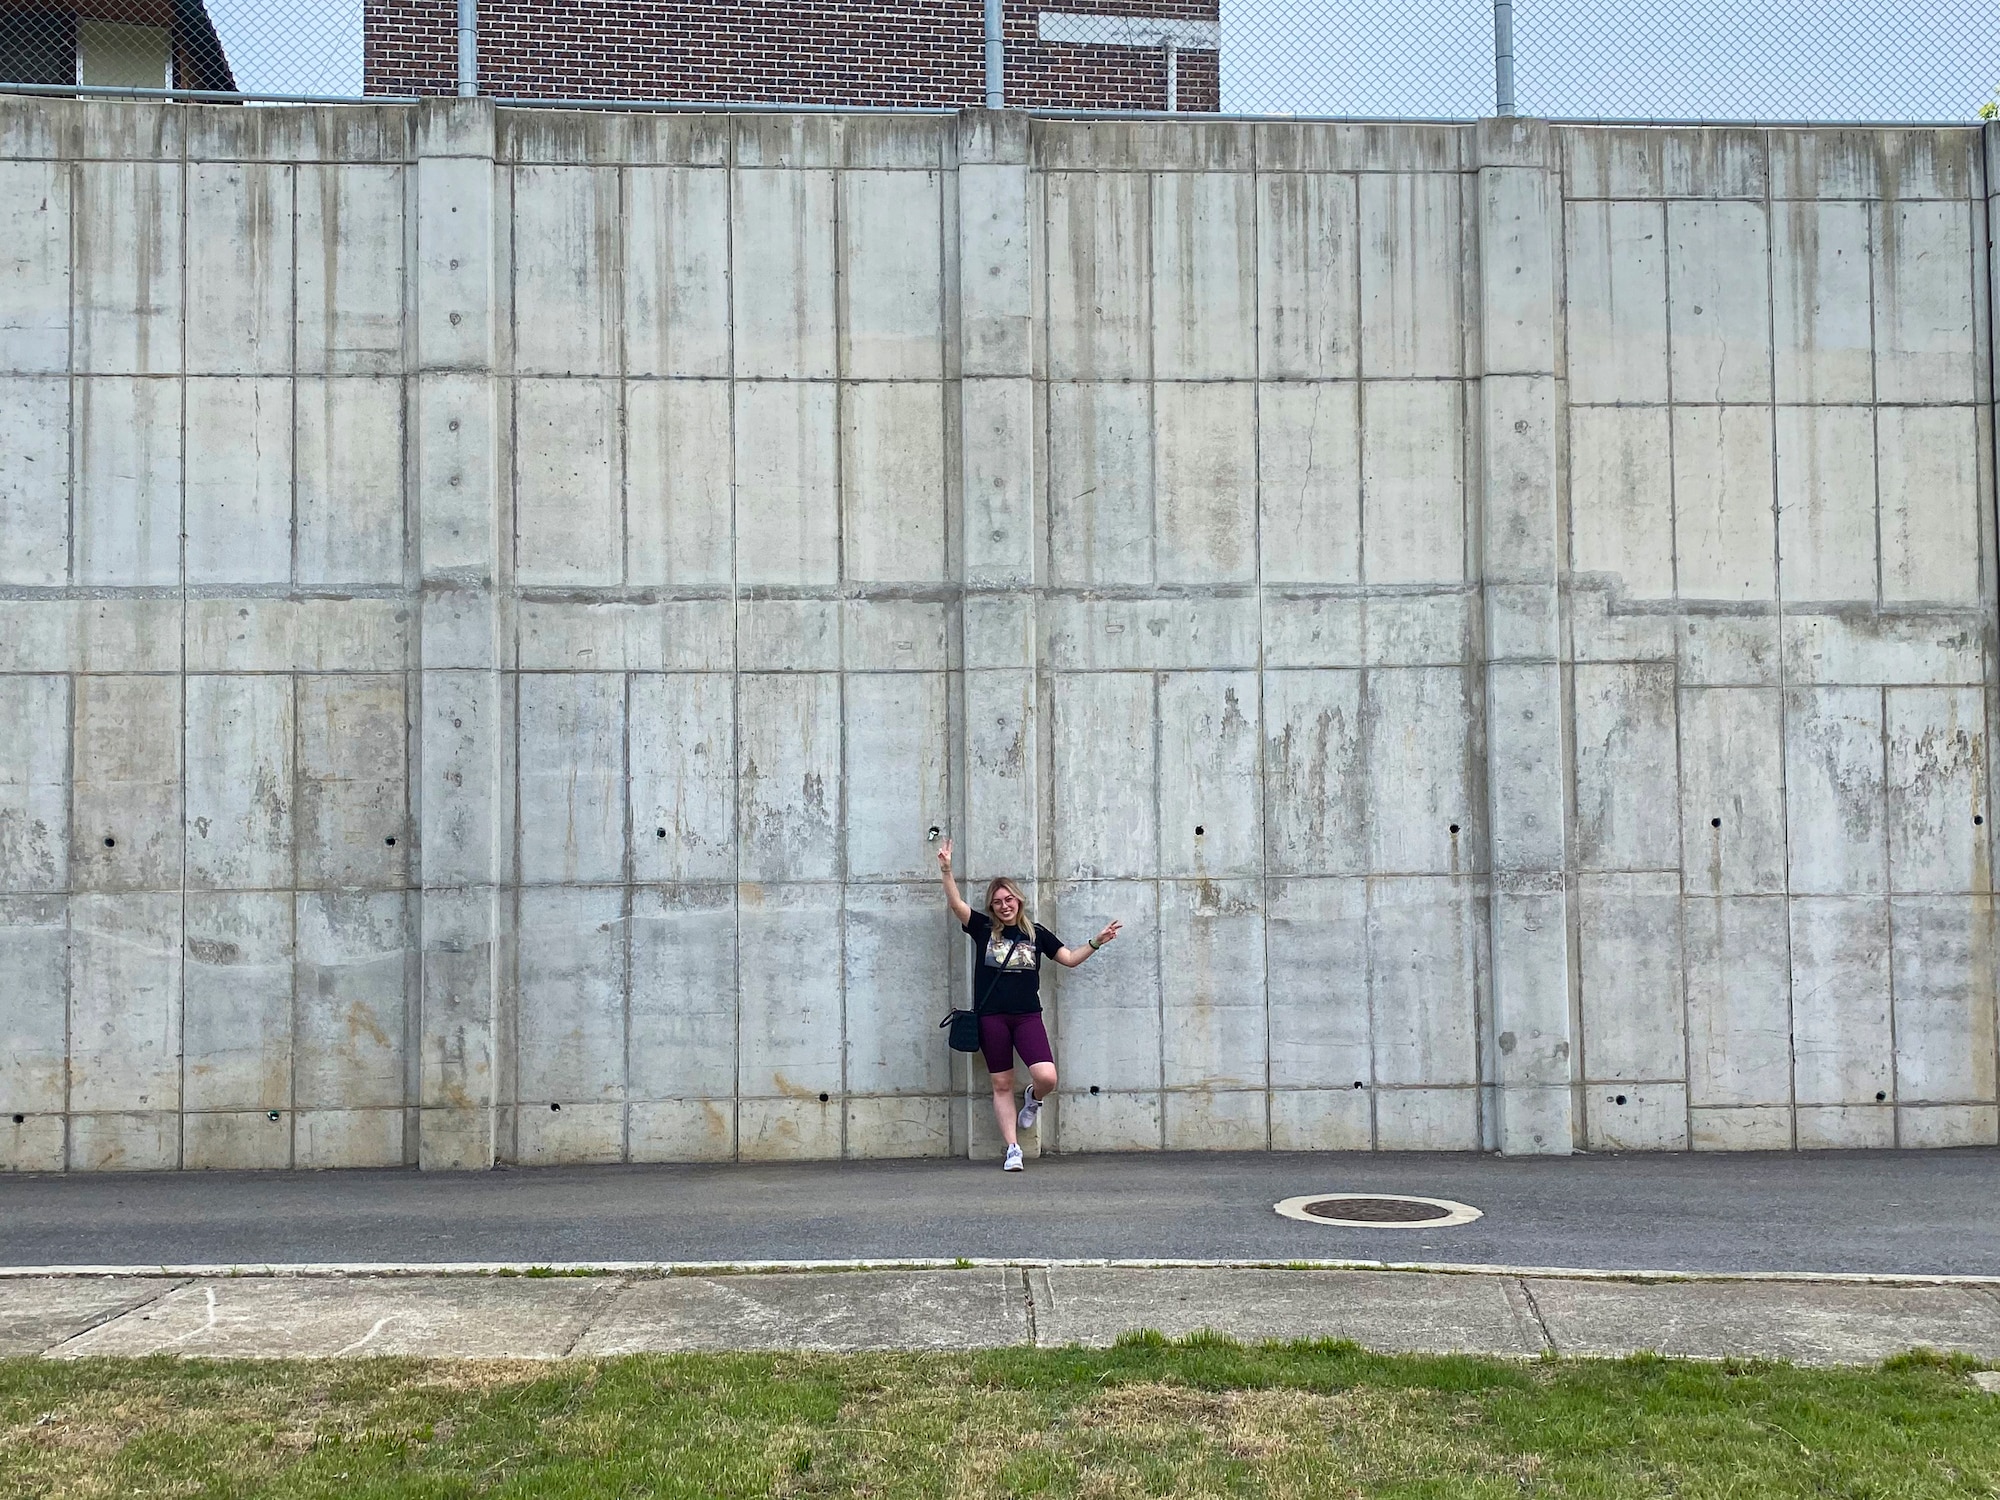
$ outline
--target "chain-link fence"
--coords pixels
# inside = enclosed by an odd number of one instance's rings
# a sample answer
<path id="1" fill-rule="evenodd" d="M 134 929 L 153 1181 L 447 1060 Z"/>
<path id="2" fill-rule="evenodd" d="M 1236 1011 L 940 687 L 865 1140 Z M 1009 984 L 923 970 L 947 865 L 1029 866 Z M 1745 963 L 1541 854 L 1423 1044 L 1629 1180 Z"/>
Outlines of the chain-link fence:
<path id="1" fill-rule="evenodd" d="M 997 89 L 1007 105 L 1046 110 L 1162 111 L 1465 120 L 1506 110 L 1509 50 L 1516 113 L 1573 119 L 1970 121 L 2000 87 L 2000 12 L 1990 0 L 1219 0 L 545 0 L 133 0 L 0 0 L 0 89 L 210 92 L 270 98 L 402 97 L 459 92 L 464 75 L 481 94 L 536 102 L 955 108 L 987 102 Z"/>

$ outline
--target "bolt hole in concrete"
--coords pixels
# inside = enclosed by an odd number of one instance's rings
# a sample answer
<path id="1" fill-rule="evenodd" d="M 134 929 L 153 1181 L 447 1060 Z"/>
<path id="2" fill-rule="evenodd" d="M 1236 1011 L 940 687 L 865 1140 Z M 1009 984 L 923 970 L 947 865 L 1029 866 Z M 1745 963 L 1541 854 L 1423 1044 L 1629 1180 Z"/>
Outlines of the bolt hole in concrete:
<path id="1" fill-rule="evenodd" d="M 278 1122 L 281 1118 L 280 1112 L 276 1110 L 267 1111 L 267 1118 L 273 1122 Z"/>
<path id="2" fill-rule="evenodd" d="M 1454 835 L 1460 833 L 1460 824 L 1454 823 L 1449 826 L 1449 832 Z"/>
<path id="3" fill-rule="evenodd" d="M 1202 825 L 1196 825 L 1195 832 L 1196 836 L 1205 836 L 1205 827 Z"/>
<path id="4" fill-rule="evenodd" d="M 1711 828 L 1719 828 L 1721 825 L 1721 821 L 1719 817 L 1711 818 Z"/>
<path id="5" fill-rule="evenodd" d="M 17 1113 L 12 1116 L 12 1122 L 17 1125 L 24 1123 L 25 1117 L 22 1113 Z"/>
<path id="6" fill-rule="evenodd" d="M 1876 1102 L 1886 1102 L 1886 1091 L 1877 1091 L 1875 1095 Z"/>
<path id="7" fill-rule="evenodd" d="M 1482 1210 L 1454 1201 L 1407 1195 L 1371 1194 L 1321 1194 L 1304 1195 L 1283 1200 L 1274 1206 L 1277 1214 L 1302 1222 L 1347 1227 L 1376 1228 L 1444 1228 L 1465 1224 L 1482 1217 Z"/>
<path id="8" fill-rule="evenodd" d="M 1096 1085 L 1089 1086 L 1089 1094 L 1096 1095 L 1100 1093 L 1100 1087 Z"/>
<path id="9" fill-rule="evenodd" d="M 1354 1090 L 1361 1090 L 1365 1088 L 1365 1084 L 1364 1081 L 1356 1080 L 1353 1085 Z"/>
<path id="10" fill-rule="evenodd" d="M 663 839 L 666 837 L 666 830 L 663 826 L 656 828 L 656 837 Z"/>
<path id="11" fill-rule="evenodd" d="M 560 1104 L 553 1101 L 550 1105 L 551 1112 L 559 1112 L 561 1108 Z"/>
<path id="12" fill-rule="evenodd" d="M 392 847 L 396 845 L 396 838 L 393 836 L 387 836 L 385 839 L 385 845 Z"/>
<path id="13" fill-rule="evenodd" d="M 1975 815 L 1973 820 L 1976 826 L 1983 825 L 1983 815 Z"/>
<path id="14" fill-rule="evenodd" d="M 116 841 L 114 837 L 108 836 L 104 838 L 103 843 L 106 848 L 112 848 L 116 846 Z"/>
<path id="15" fill-rule="evenodd" d="M 820 1102 L 824 1103 L 829 1102 L 829 1094 L 825 1092 L 821 1092 L 818 1096 Z"/>
<path id="16" fill-rule="evenodd" d="M 1627 1102 L 1627 1095 L 1623 1094 L 1613 1095 L 1613 1102 L 1618 1105 L 1625 1105 Z"/>
<path id="17" fill-rule="evenodd" d="M 941 827 L 934 825 L 927 830 L 927 841 L 934 842 L 940 838 L 941 834 Z"/>

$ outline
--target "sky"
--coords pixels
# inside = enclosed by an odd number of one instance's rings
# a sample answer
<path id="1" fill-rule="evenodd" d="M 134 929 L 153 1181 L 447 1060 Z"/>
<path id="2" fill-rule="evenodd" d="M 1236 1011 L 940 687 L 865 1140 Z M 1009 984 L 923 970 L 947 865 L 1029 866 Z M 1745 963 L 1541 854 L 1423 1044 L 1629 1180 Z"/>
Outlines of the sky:
<path id="1" fill-rule="evenodd" d="M 1969 120 L 2000 85 L 2000 3 L 1984 0 L 1515 0 L 1516 108 L 1523 114 L 1561 118 Z M 1421 118 L 1469 118 L 1493 113 L 1491 0 L 1222 0 L 1223 104 L 1230 112 Z M 253 92 L 355 95 L 361 88 L 361 0 L 207 0 L 242 89 Z"/>

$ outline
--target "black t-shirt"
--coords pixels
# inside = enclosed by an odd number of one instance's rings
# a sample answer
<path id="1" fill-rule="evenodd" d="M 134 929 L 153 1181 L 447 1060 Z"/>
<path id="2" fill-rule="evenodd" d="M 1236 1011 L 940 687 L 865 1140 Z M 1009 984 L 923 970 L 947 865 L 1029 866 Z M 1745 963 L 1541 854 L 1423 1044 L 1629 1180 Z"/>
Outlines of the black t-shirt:
<path id="1" fill-rule="evenodd" d="M 1032 938 L 1019 926 L 1010 926 L 996 934 L 993 919 L 983 911 L 973 910 L 962 928 L 973 940 L 976 959 L 973 996 L 978 1012 L 996 1014 L 1033 1014 L 1041 1012 L 1039 997 L 1039 962 L 1041 954 L 1054 958 L 1064 945 L 1047 929 L 1035 923 Z"/>

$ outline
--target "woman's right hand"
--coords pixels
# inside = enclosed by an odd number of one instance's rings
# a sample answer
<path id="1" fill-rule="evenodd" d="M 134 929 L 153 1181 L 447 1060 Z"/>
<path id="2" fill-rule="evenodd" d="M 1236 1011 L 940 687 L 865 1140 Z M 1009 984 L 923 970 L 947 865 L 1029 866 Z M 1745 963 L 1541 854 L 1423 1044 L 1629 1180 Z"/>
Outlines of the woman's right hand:
<path id="1" fill-rule="evenodd" d="M 942 871 L 949 873 L 951 868 L 952 853 L 953 847 L 951 839 L 947 838 L 941 842 L 937 852 L 937 858 Z"/>

